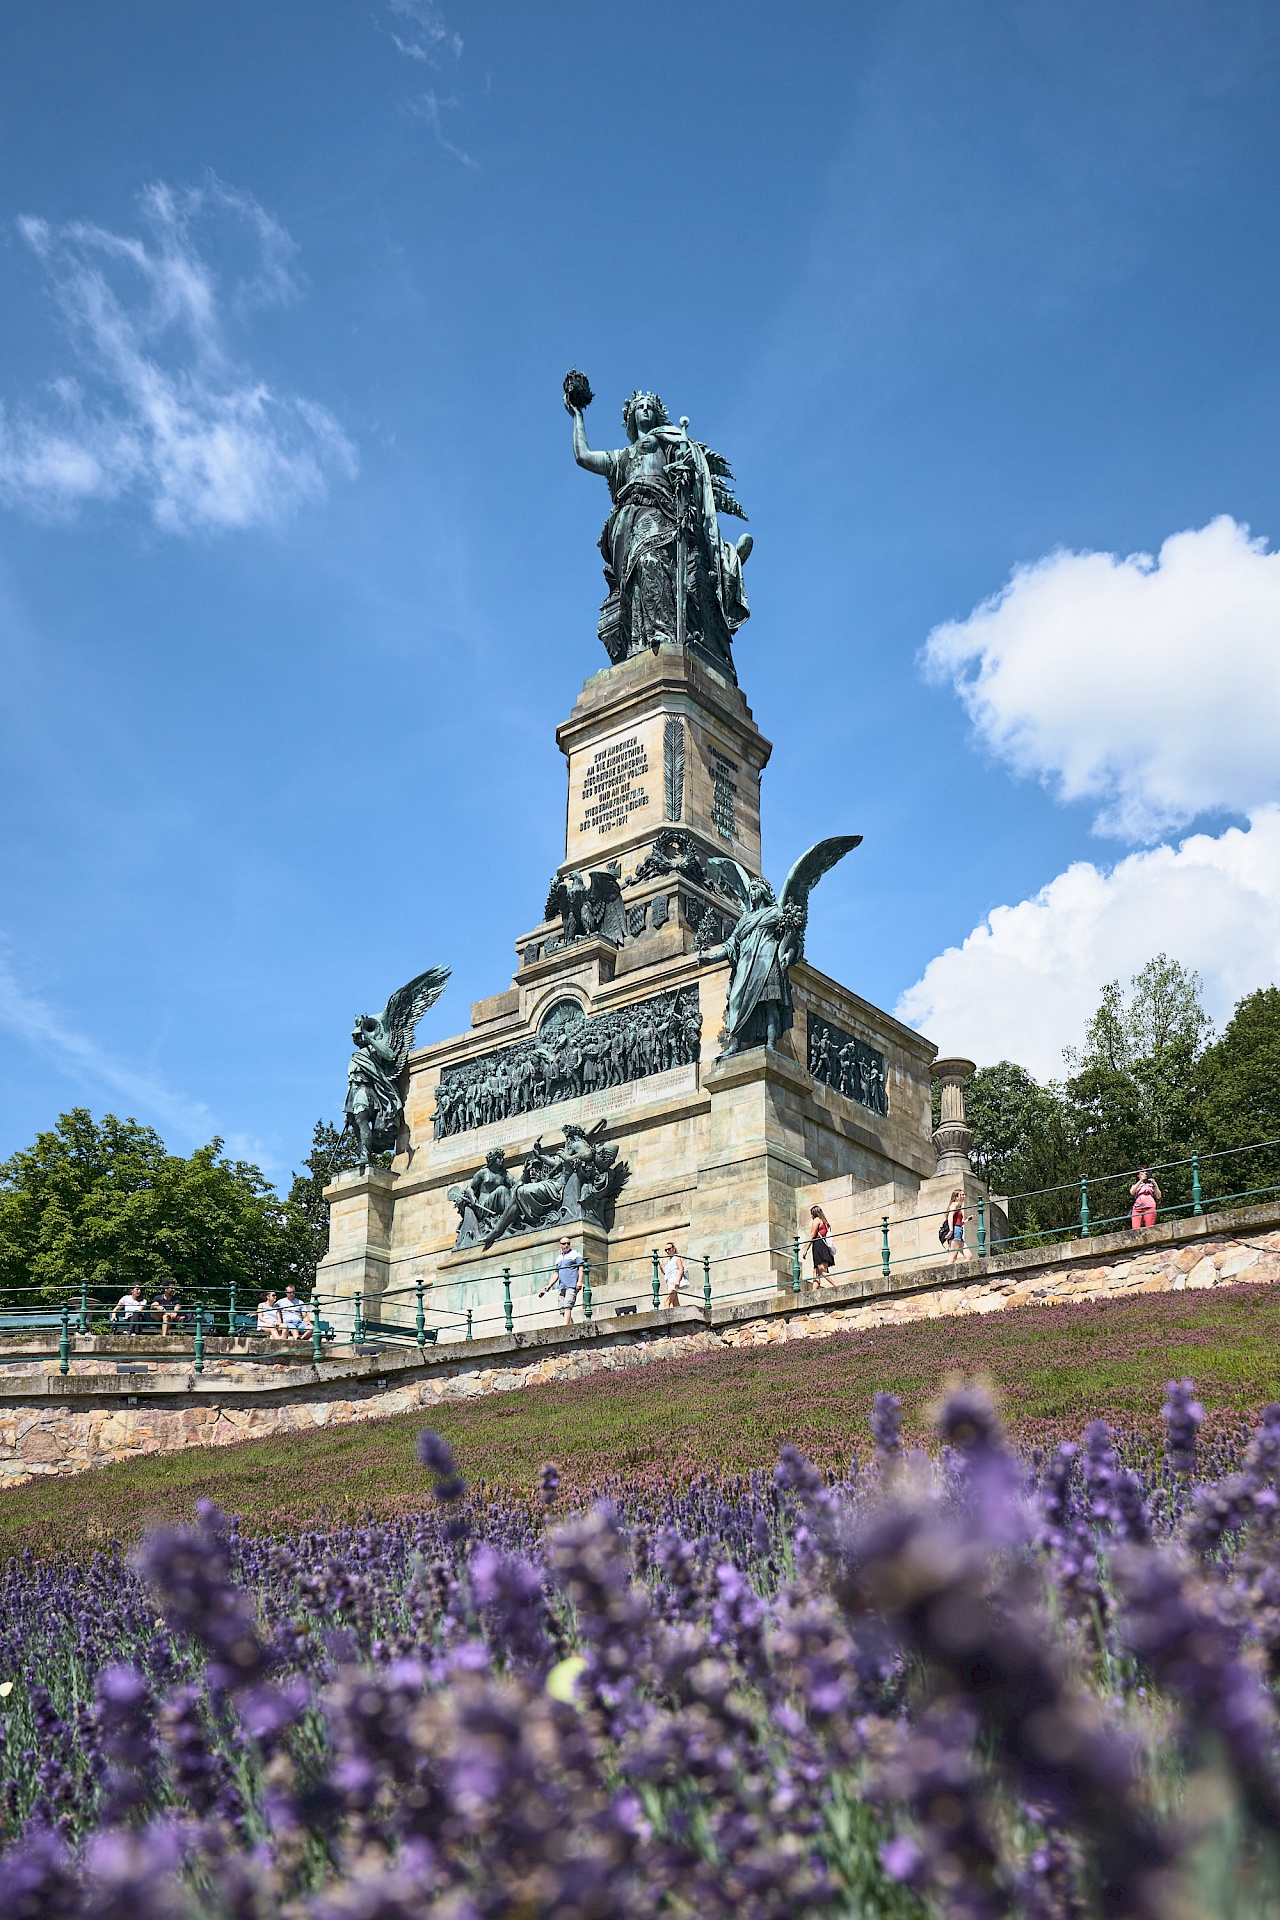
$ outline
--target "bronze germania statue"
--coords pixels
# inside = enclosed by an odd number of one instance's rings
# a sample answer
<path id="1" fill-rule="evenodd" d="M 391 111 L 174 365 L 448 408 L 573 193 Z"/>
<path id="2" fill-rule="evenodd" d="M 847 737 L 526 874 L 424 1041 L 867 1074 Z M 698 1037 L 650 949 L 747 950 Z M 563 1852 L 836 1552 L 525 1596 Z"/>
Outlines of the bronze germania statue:
<path id="1" fill-rule="evenodd" d="M 748 533 L 734 543 L 721 539 L 718 513 L 746 519 L 728 484 L 734 478 L 726 460 L 689 435 L 687 418 L 675 427 L 658 395 L 637 389 L 622 409 L 628 446 L 612 451 L 593 451 L 587 443 L 582 410 L 594 397 L 585 376 L 574 369 L 565 377 L 565 404 L 572 417 L 574 456 L 580 466 L 607 479 L 613 505 L 600 539 L 608 595 L 601 610 L 598 634 L 613 663 L 665 643 L 689 648 L 736 681 L 731 654 L 732 636 L 749 615 L 741 571 L 753 544 Z"/>

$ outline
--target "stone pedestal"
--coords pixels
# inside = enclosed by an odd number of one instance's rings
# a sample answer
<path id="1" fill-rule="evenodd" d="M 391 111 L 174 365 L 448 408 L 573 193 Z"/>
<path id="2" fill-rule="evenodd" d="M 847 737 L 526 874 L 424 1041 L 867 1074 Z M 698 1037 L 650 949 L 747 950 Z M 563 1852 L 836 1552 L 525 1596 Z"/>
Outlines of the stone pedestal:
<path id="1" fill-rule="evenodd" d="M 711 1254 L 717 1275 L 717 1296 L 771 1280 L 778 1285 L 792 1284 L 796 1189 L 815 1179 L 816 1169 L 806 1150 L 806 1126 L 812 1082 L 807 1072 L 787 1050 L 759 1047 L 718 1060 L 703 1072 L 702 1084 L 711 1097 L 709 1152 L 699 1162 L 690 1218 L 689 1246 L 699 1254 Z"/>
<path id="2" fill-rule="evenodd" d="M 505 1303 L 505 1281 L 509 1281 L 515 1332 L 554 1322 L 560 1315 L 555 1290 L 537 1298 L 551 1281 L 562 1235 L 589 1265 L 593 1304 L 612 1304 L 617 1288 L 610 1289 L 609 1238 L 602 1228 L 590 1222 L 579 1222 L 506 1237 L 488 1252 L 482 1246 L 444 1254 L 436 1264 L 431 1306 L 447 1318 L 457 1318 L 464 1326 L 467 1309 L 472 1309 L 476 1330 L 497 1331 Z"/>
<path id="3" fill-rule="evenodd" d="M 666 826 L 678 826 L 693 834 L 705 849 L 737 859 L 754 872 L 760 871 L 760 775 L 771 754 L 740 689 L 684 650 L 665 645 L 596 674 L 587 681 L 569 719 L 557 731 L 557 740 L 568 761 L 569 785 L 565 869 L 596 867 L 641 847 Z"/>
<path id="4" fill-rule="evenodd" d="M 330 1206 L 329 1248 L 317 1271 L 316 1286 L 324 1319 L 334 1326 L 340 1338 L 349 1337 L 354 1328 L 356 1294 L 360 1295 L 365 1317 L 384 1319 L 383 1297 L 391 1281 L 391 1252 L 394 1228 L 394 1197 L 397 1175 L 391 1170 L 372 1167 L 365 1172 L 350 1171 L 340 1174 L 324 1194 Z"/>

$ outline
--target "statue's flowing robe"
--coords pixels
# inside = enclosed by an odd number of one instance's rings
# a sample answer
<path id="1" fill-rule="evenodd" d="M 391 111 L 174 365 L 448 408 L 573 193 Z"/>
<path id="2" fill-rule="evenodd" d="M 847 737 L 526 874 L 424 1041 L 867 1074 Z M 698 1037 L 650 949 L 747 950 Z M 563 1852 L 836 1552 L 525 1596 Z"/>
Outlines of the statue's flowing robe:
<path id="1" fill-rule="evenodd" d="M 404 1104 L 397 1082 L 398 1074 L 394 1055 L 371 1036 L 352 1054 L 348 1069 L 348 1087 L 344 1108 L 345 1113 L 353 1118 L 361 1113 L 369 1114 L 375 1134 L 395 1136 Z"/>
<path id="2" fill-rule="evenodd" d="M 690 544 L 688 586 L 693 633 L 714 656 L 732 667 L 730 645 L 734 631 L 749 616 L 739 552 L 720 537 L 711 473 L 703 449 L 674 428 L 662 426 L 631 447 L 606 453 L 608 485 L 615 505 L 599 540 L 610 594 L 601 617 L 601 637 L 614 661 L 676 638 L 675 577 L 676 522 L 674 490 L 666 464 L 677 450 L 691 456 L 694 473 L 695 538 Z M 652 459 L 655 441 L 665 457 L 660 465 Z"/>
<path id="3" fill-rule="evenodd" d="M 779 1031 L 785 1031 L 793 1025 L 793 1003 L 788 971 L 780 958 L 789 935 L 781 907 L 769 905 L 743 913 L 724 944 L 724 951 L 732 966 L 726 1018 L 727 1031 L 737 1039 L 764 1039 L 767 1016 L 763 1012 L 770 1002 L 779 1004 Z M 754 1019 L 758 1009 L 762 1012 L 759 1021 Z"/>

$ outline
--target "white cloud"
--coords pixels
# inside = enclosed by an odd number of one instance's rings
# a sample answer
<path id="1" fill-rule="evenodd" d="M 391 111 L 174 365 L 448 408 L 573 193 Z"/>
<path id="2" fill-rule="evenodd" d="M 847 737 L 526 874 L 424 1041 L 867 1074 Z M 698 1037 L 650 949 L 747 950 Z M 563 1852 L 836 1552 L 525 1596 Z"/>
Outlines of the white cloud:
<path id="1" fill-rule="evenodd" d="M 930 679 L 953 683 L 985 744 L 1018 773 L 1041 776 L 1066 800 L 1100 800 L 1096 828 L 1132 840 L 1147 840 L 1212 810 L 1246 814 L 1280 800 L 1280 556 L 1226 515 L 1200 530 L 1177 533 L 1165 541 L 1158 556 L 1058 552 L 1015 571 L 1005 588 L 963 620 L 934 629 L 922 660 Z"/>
<path id="2" fill-rule="evenodd" d="M 1129 978 L 1160 950 L 1202 974 L 1209 1013 L 1221 1024 L 1241 995 L 1280 980 L 1280 806 L 1258 808 L 1248 826 L 1131 854 L 1108 872 L 1088 862 L 1075 863 L 1031 899 L 995 909 L 962 943 L 935 958 L 897 1004 L 897 1016 L 927 1034 L 946 1052 L 971 1057 L 981 1065 L 1011 1057 L 1041 1079 L 1062 1072 L 1062 1047 L 1078 1043 L 1105 981 Z"/>
<path id="3" fill-rule="evenodd" d="M 449 28 L 440 6 L 433 0 L 387 0 L 392 16 L 405 26 L 408 38 L 392 30 L 392 37 L 399 51 L 417 62 L 437 68 L 460 58 L 463 48 L 462 37 Z"/>
<path id="4" fill-rule="evenodd" d="M 0 1024 L 84 1087 L 103 1089 L 129 1103 L 139 1115 L 175 1132 L 188 1147 L 207 1142 L 217 1131 L 208 1108 L 172 1090 L 157 1076 L 118 1058 L 71 1026 L 44 1001 L 21 987 L 9 965 L 0 957 Z"/>
<path id="5" fill-rule="evenodd" d="M 77 376 L 52 381 L 46 408 L 0 412 L 0 501 L 47 514 L 69 513 L 85 502 L 135 495 L 147 501 L 157 524 L 170 531 L 243 527 L 275 521 L 300 502 L 324 495 L 328 469 L 355 472 L 355 453 L 332 415 L 312 400 L 277 393 L 233 360 L 226 344 L 227 314 L 287 299 L 296 291 L 289 265 L 295 249 L 286 232 L 251 198 L 214 181 L 205 188 L 178 193 L 159 183 L 140 196 L 145 237 L 122 236 L 85 221 L 55 226 L 30 216 L 18 222 L 21 234 L 46 269 L 56 307 L 78 359 Z M 195 244 L 197 223 L 209 223 L 213 240 L 232 256 L 247 243 L 248 256 L 221 274 Z"/>

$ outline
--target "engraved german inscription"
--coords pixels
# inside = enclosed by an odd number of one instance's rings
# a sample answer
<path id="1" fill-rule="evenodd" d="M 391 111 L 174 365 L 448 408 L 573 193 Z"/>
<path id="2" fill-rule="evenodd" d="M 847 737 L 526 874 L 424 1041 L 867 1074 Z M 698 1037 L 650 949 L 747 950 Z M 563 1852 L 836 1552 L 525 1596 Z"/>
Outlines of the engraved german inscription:
<path id="1" fill-rule="evenodd" d="M 727 841 L 732 841 L 736 834 L 736 819 L 735 798 L 738 788 L 735 777 L 740 765 L 713 747 L 710 749 L 713 786 L 712 801 L 712 819 L 720 836 Z"/>
<path id="2" fill-rule="evenodd" d="M 607 833 L 625 824 L 632 813 L 648 805 L 648 796 L 642 783 L 649 770 L 646 751 L 637 736 L 633 735 L 597 750 L 589 765 L 581 790 L 583 809 L 579 830 Z"/>

